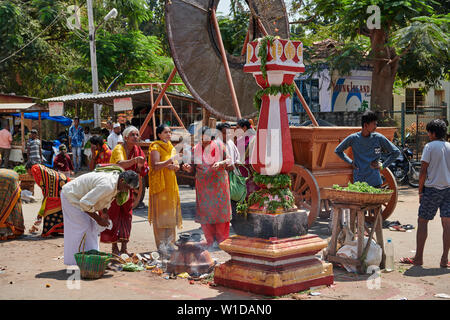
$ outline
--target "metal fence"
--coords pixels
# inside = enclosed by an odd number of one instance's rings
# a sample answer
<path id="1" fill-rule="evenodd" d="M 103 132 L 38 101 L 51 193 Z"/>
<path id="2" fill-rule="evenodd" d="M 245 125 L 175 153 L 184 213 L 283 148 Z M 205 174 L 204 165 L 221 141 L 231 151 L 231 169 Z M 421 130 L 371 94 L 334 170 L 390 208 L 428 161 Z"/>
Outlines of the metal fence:
<path id="1" fill-rule="evenodd" d="M 395 119 L 399 125 L 399 141 L 401 145 L 406 145 L 413 151 L 416 161 L 420 160 L 421 155 L 423 148 L 429 141 L 426 130 L 427 123 L 434 119 L 441 119 L 448 122 L 447 115 L 447 106 L 418 106 L 412 110 L 407 110 L 402 102 L 401 111 L 391 111 L 391 118 Z"/>

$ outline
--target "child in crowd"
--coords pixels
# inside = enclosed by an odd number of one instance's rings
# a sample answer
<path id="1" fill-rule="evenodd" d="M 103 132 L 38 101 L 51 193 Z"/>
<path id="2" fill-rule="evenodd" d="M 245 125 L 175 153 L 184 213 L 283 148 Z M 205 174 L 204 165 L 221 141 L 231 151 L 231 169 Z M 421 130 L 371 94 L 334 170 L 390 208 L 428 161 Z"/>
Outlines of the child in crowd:
<path id="1" fill-rule="evenodd" d="M 60 172 L 64 174 L 68 177 L 74 175 L 74 171 L 73 173 L 74 168 L 73 163 L 70 157 L 67 153 L 67 148 L 64 144 L 60 144 L 59 149 L 60 153 L 55 157 L 54 162 L 54 168 L 59 172 Z"/>

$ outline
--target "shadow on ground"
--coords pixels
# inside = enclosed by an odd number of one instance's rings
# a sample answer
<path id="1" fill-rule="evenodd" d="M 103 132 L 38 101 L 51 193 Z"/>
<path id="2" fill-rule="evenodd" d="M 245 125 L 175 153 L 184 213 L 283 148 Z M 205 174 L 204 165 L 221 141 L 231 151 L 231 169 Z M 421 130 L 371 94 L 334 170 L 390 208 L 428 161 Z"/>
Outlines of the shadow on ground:
<path id="1" fill-rule="evenodd" d="M 43 272 L 36 275 L 35 278 L 40 279 L 47 279 L 62 280 L 66 281 L 68 280 L 70 276 L 74 274 L 74 271 L 69 269 L 62 269 L 62 270 Z M 113 274 L 105 274 L 100 278 L 109 278 L 113 277 Z M 82 280 L 89 281 L 93 281 L 98 279 L 84 279 Z"/>
<path id="2" fill-rule="evenodd" d="M 450 269 L 446 268 L 424 268 L 421 266 L 413 266 L 402 274 L 406 275 L 405 276 L 413 277 L 417 277 L 436 276 L 450 274 Z"/>

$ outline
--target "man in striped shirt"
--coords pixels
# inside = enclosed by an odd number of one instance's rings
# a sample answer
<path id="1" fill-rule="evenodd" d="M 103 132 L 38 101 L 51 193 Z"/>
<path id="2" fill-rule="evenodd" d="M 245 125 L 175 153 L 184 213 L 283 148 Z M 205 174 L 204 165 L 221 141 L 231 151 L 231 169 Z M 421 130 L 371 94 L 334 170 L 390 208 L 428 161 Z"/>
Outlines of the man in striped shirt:
<path id="1" fill-rule="evenodd" d="M 30 134 L 30 138 L 27 143 L 27 147 L 28 161 L 32 162 L 34 164 L 41 164 L 42 160 L 40 150 L 41 146 L 41 142 L 37 137 L 37 131 L 36 129 L 32 129 Z"/>

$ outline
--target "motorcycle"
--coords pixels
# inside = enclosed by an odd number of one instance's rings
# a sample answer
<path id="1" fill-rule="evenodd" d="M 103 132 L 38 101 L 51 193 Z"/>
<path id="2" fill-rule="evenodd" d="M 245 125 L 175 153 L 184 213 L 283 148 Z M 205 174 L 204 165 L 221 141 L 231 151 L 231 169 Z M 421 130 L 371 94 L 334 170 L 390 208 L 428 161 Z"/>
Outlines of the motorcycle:
<path id="1" fill-rule="evenodd" d="M 419 183 L 419 176 L 421 163 L 413 160 L 414 155 L 412 151 L 408 148 L 407 144 L 401 146 L 397 144 L 400 154 L 394 162 L 388 166 L 395 178 L 398 183 L 407 184 L 413 187 L 418 187 Z M 406 138 L 408 138 L 408 134 Z"/>

